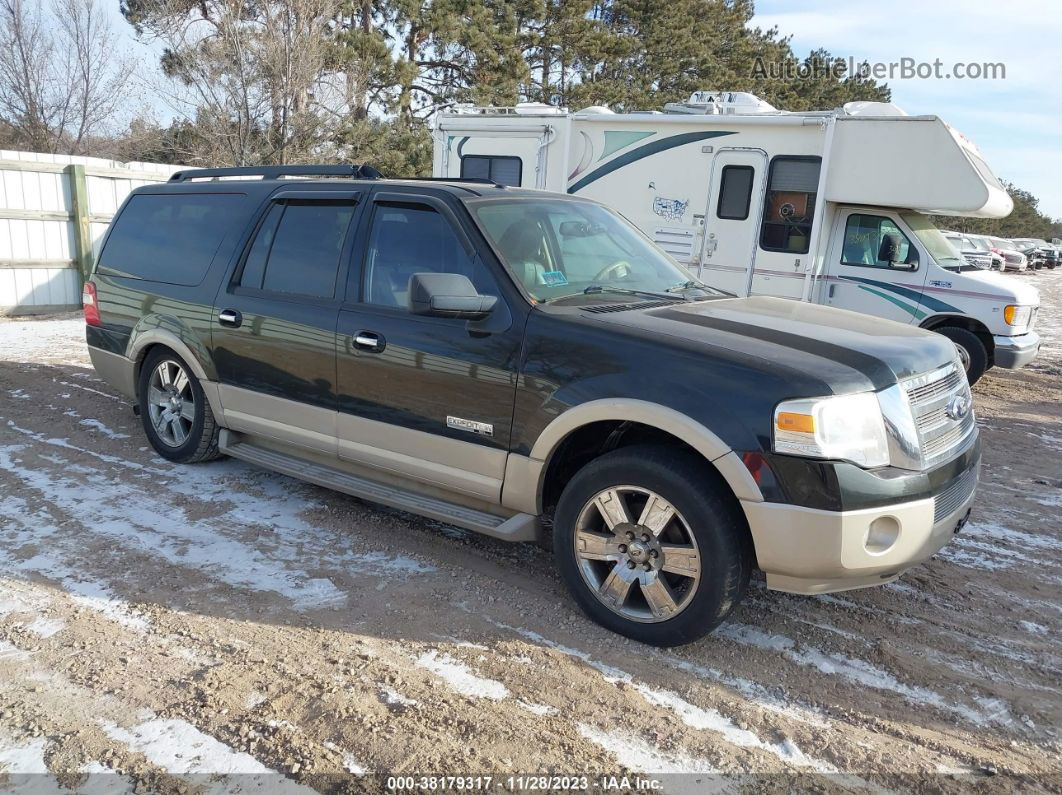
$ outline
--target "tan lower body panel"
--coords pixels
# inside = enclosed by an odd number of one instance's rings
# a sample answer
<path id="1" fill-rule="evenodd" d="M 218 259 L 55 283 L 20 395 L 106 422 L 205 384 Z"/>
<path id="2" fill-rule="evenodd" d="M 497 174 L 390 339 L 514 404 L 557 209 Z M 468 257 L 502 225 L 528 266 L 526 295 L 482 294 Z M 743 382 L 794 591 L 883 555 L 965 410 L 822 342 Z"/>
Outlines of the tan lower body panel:
<path id="1" fill-rule="evenodd" d="M 938 522 L 934 522 L 934 500 L 930 498 L 901 504 L 856 511 L 834 512 L 774 503 L 741 501 L 753 538 L 759 567 L 767 574 L 767 588 L 803 594 L 825 593 L 882 584 L 894 579 L 907 569 L 930 558 L 952 538 L 956 524 L 974 499 L 972 494 L 964 504 Z"/>
<path id="2" fill-rule="evenodd" d="M 95 370 L 108 384 L 133 401 L 137 401 L 137 377 L 135 363 L 127 357 L 100 349 L 93 346 L 88 346 L 89 356 Z M 199 383 L 215 417 L 220 423 L 225 424 L 225 418 L 219 393 L 219 385 L 215 382 L 198 377 Z"/>
<path id="3" fill-rule="evenodd" d="M 338 417 L 338 454 L 340 458 L 371 466 L 475 497 L 496 504 L 500 503 L 507 451 L 341 413 Z"/>
<path id="4" fill-rule="evenodd" d="M 232 430 L 289 444 L 305 449 L 328 454 L 350 462 L 498 504 L 507 455 L 505 451 L 337 412 L 229 385 L 220 385 L 221 398 L 225 409 L 226 426 Z"/>

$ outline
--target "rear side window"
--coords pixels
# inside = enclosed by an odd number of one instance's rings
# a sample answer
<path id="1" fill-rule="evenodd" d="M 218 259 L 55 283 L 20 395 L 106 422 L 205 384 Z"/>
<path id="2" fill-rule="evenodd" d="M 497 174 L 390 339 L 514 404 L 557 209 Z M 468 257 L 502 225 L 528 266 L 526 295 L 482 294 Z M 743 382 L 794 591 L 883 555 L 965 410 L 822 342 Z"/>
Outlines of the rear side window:
<path id="1" fill-rule="evenodd" d="M 238 232 L 243 223 L 241 207 L 245 195 L 216 193 L 202 194 L 134 194 L 116 220 L 99 259 L 98 272 L 184 286 L 196 286 L 202 281 L 219 247 L 230 230 Z"/>
<path id="2" fill-rule="evenodd" d="M 521 186 L 522 172 L 522 159 L 514 156 L 495 156 L 467 155 L 461 157 L 461 177 L 473 179 L 487 179 L 499 184 L 515 187 Z"/>
<path id="3" fill-rule="evenodd" d="M 355 207 L 351 202 L 291 202 L 271 206 L 249 250 L 240 279 L 241 286 L 273 292 L 321 298 L 333 298 L 342 249 Z"/>
<path id="4" fill-rule="evenodd" d="M 749 213 L 754 174 L 754 168 L 750 166 L 729 165 L 724 167 L 721 175 L 719 197 L 717 209 L 717 217 L 724 220 L 747 220 Z"/>
<path id="5" fill-rule="evenodd" d="M 804 254 L 808 252 L 809 248 L 821 160 L 817 157 L 777 157 L 772 160 L 769 171 L 766 203 L 760 238 L 760 247 L 765 250 Z"/>

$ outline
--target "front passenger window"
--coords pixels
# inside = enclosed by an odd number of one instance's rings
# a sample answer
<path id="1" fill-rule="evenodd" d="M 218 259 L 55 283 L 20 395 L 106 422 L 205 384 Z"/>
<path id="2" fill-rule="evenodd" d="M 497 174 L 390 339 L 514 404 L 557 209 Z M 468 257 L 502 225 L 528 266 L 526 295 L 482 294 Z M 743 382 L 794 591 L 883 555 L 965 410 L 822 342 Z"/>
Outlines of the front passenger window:
<path id="1" fill-rule="evenodd" d="M 497 295 L 496 285 L 486 268 L 476 259 L 470 257 L 446 218 L 428 206 L 382 205 L 376 207 L 372 223 L 365 263 L 365 303 L 390 307 L 407 307 L 410 277 L 416 273 L 453 273 L 467 276 L 482 295 Z"/>

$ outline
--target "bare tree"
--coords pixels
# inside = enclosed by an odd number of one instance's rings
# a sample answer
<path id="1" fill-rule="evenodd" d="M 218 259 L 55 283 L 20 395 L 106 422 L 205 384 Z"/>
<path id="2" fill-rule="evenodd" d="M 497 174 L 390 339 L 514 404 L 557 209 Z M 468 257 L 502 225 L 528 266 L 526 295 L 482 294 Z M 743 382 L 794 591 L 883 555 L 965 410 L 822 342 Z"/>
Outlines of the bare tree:
<path id="1" fill-rule="evenodd" d="M 238 165 L 267 162 L 289 162 L 310 157 L 333 131 L 336 115 L 342 115 L 343 93 L 327 78 L 333 27 L 339 0 L 199 0 L 127 0 L 122 9 L 143 39 L 163 46 L 162 66 L 164 78 L 153 89 L 178 117 L 192 121 L 200 138 L 197 158 Z"/>
<path id="2" fill-rule="evenodd" d="M 37 151 L 85 154 L 91 138 L 120 125 L 120 113 L 127 101 L 134 61 L 117 51 L 115 34 L 95 0 L 53 0 L 50 18 L 39 5 L 18 0 L 0 0 L 0 121 L 8 130 L 8 138 L 16 145 Z"/>

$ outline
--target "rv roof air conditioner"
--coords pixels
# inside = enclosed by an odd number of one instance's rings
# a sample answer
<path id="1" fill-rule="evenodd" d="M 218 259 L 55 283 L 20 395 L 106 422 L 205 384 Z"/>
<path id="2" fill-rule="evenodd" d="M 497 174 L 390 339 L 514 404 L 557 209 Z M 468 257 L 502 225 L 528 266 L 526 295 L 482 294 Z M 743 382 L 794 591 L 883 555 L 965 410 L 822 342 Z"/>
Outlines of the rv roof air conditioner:
<path id="1" fill-rule="evenodd" d="M 755 95 L 747 92 L 732 92 L 698 91 L 693 93 L 686 103 L 667 103 L 664 108 L 665 113 L 673 113 L 707 115 L 766 113 L 778 113 L 777 109 Z"/>

